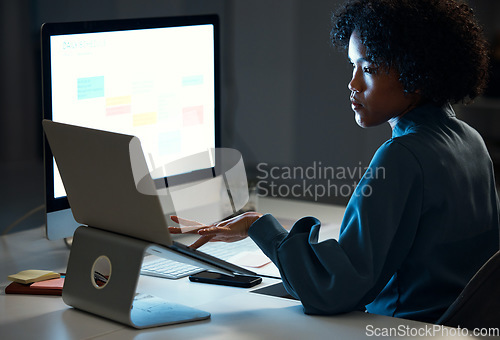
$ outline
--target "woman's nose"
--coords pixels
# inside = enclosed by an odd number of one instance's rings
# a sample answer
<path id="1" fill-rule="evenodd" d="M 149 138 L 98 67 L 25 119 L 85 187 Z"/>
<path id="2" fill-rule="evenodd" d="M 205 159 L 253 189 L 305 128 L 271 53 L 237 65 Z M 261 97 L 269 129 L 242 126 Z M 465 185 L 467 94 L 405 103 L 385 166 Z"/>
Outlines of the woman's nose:
<path id="1" fill-rule="evenodd" d="M 352 79 L 351 80 L 348 84 L 348 89 L 352 92 L 360 92 L 361 88 L 361 83 L 359 80 L 359 76 L 358 76 L 356 71 L 353 71 Z"/>
<path id="2" fill-rule="evenodd" d="M 348 90 L 352 92 L 359 92 L 356 80 L 356 76 L 355 78 L 354 74 L 351 80 L 347 86 Z"/>

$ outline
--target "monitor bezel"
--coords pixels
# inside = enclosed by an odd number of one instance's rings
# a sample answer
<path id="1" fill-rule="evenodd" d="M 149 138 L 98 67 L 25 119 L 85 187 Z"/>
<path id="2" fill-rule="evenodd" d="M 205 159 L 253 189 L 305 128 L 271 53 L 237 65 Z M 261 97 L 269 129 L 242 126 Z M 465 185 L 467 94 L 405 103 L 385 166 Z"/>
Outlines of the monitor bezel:
<path id="1" fill-rule="evenodd" d="M 208 15 L 182 16 L 108 20 L 48 23 L 44 23 L 41 28 L 41 59 L 42 81 L 42 118 L 52 120 L 52 102 L 50 36 L 104 32 L 121 31 L 154 28 L 201 25 L 208 24 L 213 25 L 214 43 L 214 102 L 215 148 L 221 147 L 220 128 L 220 35 L 219 17 L 215 14 Z M 54 198 L 54 175 L 53 156 L 46 138 L 44 137 L 43 146 L 46 214 L 70 208 L 67 196 Z M 175 176 L 175 183 L 181 183 L 194 181 L 212 177 L 214 173 L 214 168 L 198 170 L 188 173 Z M 155 181 L 159 187 L 169 184 L 166 178 Z"/>

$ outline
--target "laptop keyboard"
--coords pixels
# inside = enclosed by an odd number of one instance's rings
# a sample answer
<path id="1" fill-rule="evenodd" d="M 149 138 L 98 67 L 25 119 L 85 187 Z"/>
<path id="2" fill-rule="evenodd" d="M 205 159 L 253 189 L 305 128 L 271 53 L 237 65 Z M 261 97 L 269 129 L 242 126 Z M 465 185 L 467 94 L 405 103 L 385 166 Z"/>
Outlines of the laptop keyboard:
<path id="1" fill-rule="evenodd" d="M 145 259 L 141 269 L 141 274 L 146 275 L 160 277 L 170 279 L 177 279 L 203 271 L 205 269 L 191 265 L 164 258 L 156 257 L 151 256 L 151 259 Z M 258 246 L 253 241 L 251 238 L 248 237 L 243 240 L 231 243 L 219 242 L 210 242 L 197 249 L 199 250 L 213 256 L 227 261 L 232 257 L 242 252 L 259 250 Z"/>

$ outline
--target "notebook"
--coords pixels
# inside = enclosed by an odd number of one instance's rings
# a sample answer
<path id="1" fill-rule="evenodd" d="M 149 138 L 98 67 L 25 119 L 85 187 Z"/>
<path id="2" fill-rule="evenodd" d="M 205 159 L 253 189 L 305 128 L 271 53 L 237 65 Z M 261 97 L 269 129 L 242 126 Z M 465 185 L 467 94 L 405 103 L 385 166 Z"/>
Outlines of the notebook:
<path id="1" fill-rule="evenodd" d="M 251 271 L 189 247 L 172 239 L 159 197 L 155 194 L 156 190 L 154 182 L 149 173 L 139 138 L 134 136 L 104 131 L 45 120 L 42 123 L 49 144 L 60 172 L 72 212 L 76 221 L 81 224 L 111 232 L 129 236 L 158 244 L 155 248 L 155 255 L 170 258 L 172 252 L 203 268 L 228 273 L 256 275 Z M 136 174 L 141 174 L 140 182 Z M 140 185 L 140 193 L 136 185 Z"/>

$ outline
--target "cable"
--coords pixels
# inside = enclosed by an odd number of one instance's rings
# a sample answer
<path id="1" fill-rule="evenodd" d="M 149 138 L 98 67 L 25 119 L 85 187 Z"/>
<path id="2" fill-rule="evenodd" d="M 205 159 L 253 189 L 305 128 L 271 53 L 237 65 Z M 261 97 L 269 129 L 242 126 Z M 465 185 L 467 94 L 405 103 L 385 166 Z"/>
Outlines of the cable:
<path id="1" fill-rule="evenodd" d="M 255 275 L 257 276 L 269 278 L 275 279 L 282 280 L 282 278 L 277 276 L 268 275 L 264 275 L 256 273 Z"/>
<path id="2" fill-rule="evenodd" d="M 32 215 L 37 212 L 44 209 L 45 207 L 45 205 L 43 204 L 31 210 L 23 216 L 8 226 L 4 229 L 1 235 L 5 235 L 9 232 L 16 226 L 24 220 Z"/>

